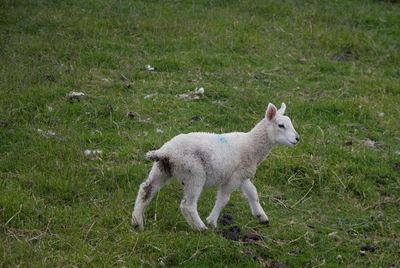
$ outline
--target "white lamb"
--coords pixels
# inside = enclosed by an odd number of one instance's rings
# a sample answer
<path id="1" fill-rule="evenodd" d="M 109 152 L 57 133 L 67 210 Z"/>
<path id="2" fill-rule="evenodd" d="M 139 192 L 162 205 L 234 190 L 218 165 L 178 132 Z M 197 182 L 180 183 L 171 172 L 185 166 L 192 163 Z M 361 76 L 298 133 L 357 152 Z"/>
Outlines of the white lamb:
<path id="1" fill-rule="evenodd" d="M 283 102 L 279 111 L 271 102 L 267 108 L 265 117 L 248 133 L 238 132 L 219 134 L 198 132 L 178 135 L 165 144 L 158 150 L 148 152 L 145 158 L 155 161 L 146 181 L 141 184 L 136 200 L 132 216 L 132 224 L 140 230 L 144 230 L 144 211 L 154 196 L 171 177 L 175 177 L 183 186 L 183 197 L 180 206 L 183 215 L 188 223 L 193 229 L 201 231 L 208 229 L 199 216 L 197 209 L 197 203 L 204 186 L 218 186 L 218 192 L 215 205 L 206 220 L 208 225 L 216 227 L 220 212 L 226 205 L 232 192 L 239 186 L 248 202 L 252 213 L 262 223 L 268 223 L 269 219 L 260 204 L 256 188 L 250 180 L 255 174 L 257 165 L 264 160 L 275 144 L 282 144 L 293 146 L 299 142 L 299 136 L 293 126 L 289 117 L 283 115 L 286 107 Z"/>

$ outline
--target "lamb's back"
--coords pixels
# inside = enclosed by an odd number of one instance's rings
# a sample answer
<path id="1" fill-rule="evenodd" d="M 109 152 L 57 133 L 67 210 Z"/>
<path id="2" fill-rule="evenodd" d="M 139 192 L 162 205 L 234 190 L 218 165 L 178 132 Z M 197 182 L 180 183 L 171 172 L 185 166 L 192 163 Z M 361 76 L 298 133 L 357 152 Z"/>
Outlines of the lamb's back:
<path id="1" fill-rule="evenodd" d="M 208 178 L 212 180 L 218 180 L 230 177 L 235 170 L 240 166 L 241 158 L 241 152 L 247 141 L 245 133 L 237 132 L 220 134 L 201 132 L 192 132 L 194 133 L 182 134 L 176 136 L 160 148 L 169 158 L 175 165 L 184 165 L 189 168 L 192 165 L 202 165 Z"/>
<path id="2" fill-rule="evenodd" d="M 188 154 L 196 152 L 200 150 L 209 154 L 224 157 L 228 155 L 232 157 L 240 152 L 241 148 L 246 143 L 245 134 L 246 133 L 236 132 L 220 134 L 204 132 L 191 132 L 193 133 L 181 134 L 176 136 L 164 145 L 180 153 Z"/>

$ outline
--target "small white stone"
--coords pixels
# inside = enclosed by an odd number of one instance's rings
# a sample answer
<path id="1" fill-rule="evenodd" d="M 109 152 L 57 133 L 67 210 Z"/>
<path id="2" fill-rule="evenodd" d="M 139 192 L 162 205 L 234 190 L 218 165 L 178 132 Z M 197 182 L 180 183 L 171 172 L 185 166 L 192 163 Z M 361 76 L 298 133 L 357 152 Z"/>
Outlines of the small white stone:
<path id="1" fill-rule="evenodd" d="M 368 139 L 366 139 L 362 141 L 364 145 L 364 146 L 372 148 L 375 148 L 376 146 L 376 142 L 367 138 Z"/>
<path id="2" fill-rule="evenodd" d="M 87 158 L 94 159 L 100 157 L 102 154 L 102 150 L 97 149 L 93 150 L 87 149 L 84 152 L 84 156 Z"/>
<path id="3" fill-rule="evenodd" d="M 70 92 L 67 96 L 68 99 L 71 100 L 78 100 L 79 102 L 80 97 L 84 96 L 86 95 L 82 92 Z"/>
<path id="4" fill-rule="evenodd" d="M 156 133 L 163 133 L 164 131 L 158 128 L 156 129 Z"/>
<path id="5" fill-rule="evenodd" d="M 180 99 L 187 100 L 197 100 L 203 97 L 205 91 L 203 87 L 199 87 L 201 88 L 195 88 L 195 90 L 191 92 L 175 95 Z"/>
<path id="6" fill-rule="evenodd" d="M 46 132 L 46 136 L 47 136 L 51 137 L 56 135 L 57 134 L 53 131 L 49 130 Z"/>
<path id="7" fill-rule="evenodd" d="M 154 71 L 155 69 L 155 68 L 148 64 L 149 65 L 145 65 L 145 69 L 148 71 Z"/>
<path id="8" fill-rule="evenodd" d="M 84 153 L 85 157 L 90 157 L 92 153 L 92 151 L 88 149 L 84 151 Z"/>
<path id="9" fill-rule="evenodd" d="M 384 112 L 380 112 L 378 115 L 380 116 L 378 117 L 382 117 L 381 118 L 385 116 L 385 113 Z"/>
<path id="10" fill-rule="evenodd" d="M 205 91 L 203 87 L 199 87 L 201 88 L 196 88 L 195 91 L 196 94 L 203 95 Z"/>
<path id="11" fill-rule="evenodd" d="M 139 119 L 139 122 L 143 123 L 147 123 L 151 121 L 151 118 L 146 118 L 144 119 Z"/>
<path id="12" fill-rule="evenodd" d="M 154 94 L 149 94 L 144 97 L 144 99 L 148 99 L 156 96 L 158 94 L 156 93 L 152 93 Z"/>
<path id="13" fill-rule="evenodd" d="M 46 131 L 45 131 L 41 129 L 37 129 L 37 132 L 44 137 L 48 138 L 51 137 L 55 136 L 56 134 L 55 132 L 50 130 Z"/>
<path id="14" fill-rule="evenodd" d="M 336 236 L 338 232 L 336 231 L 332 232 L 327 235 L 330 237 Z"/>
<path id="15" fill-rule="evenodd" d="M 69 96 L 74 97 L 80 97 L 86 95 L 82 92 L 71 92 L 70 91 Z"/>

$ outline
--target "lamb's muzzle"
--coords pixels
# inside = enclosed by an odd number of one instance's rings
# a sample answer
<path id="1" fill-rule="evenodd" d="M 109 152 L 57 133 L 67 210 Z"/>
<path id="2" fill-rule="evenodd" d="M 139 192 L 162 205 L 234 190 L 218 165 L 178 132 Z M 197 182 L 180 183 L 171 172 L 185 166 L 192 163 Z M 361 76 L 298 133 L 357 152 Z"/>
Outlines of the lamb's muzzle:
<path id="1" fill-rule="evenodd" d="M 183 215 L 192 228 L 199 231 L 207 229 L 197 211 L 197 203 L 204 186 L 218 186 L 218 191 L 216 202 L 206 221 L 209 226 L 216 227 L 218 218 L 221 211 L 229 201 L 231 193 L 239 186 L 249 204 L 252 214 L 262 223 L 268 223 L 269 219 L 260 204 L 256 188 L 250 180 L 255 174 L 257 165 L 264 160 L 272 148 L 279 143 L 291 146 L 297 145 L 301 138 L 295 130 L 289 117 L 284 115 L 286 106 L 283 102 L 279 111 L 271 102 L 267 108 L 265 116 L 253 129 L 246 133 L 238 132 L 219 134 L 199 132 L 178 135 L 163 145 L 160 149 L 148 152 L 145 157 L 154 162 L 153 166 L 147 178 L 140 186 L 132 215 L 132 224 L 140 230 L 144 230 L 144 211 L 160 188 L 173 176 L 184 186 L 183 191 L 184 195 L 180 207 Z"/>

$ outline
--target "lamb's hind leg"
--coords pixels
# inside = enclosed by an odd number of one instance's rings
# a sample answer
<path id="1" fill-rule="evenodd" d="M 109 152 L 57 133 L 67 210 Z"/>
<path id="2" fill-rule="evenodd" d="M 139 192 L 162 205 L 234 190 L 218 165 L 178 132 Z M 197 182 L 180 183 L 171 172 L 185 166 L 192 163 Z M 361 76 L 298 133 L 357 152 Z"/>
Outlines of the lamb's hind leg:
<path id="1" fill-rule="evenodd" d="M 241 185 L 241 189 L 243 193 L 243 194 L 248 201 L 251 210 L 253 215 L 262 223 L 268 224 L 269 222 L 268 216 L 266 214 L 261 206 L 259 202 L 259 198 L 255 187 L 252 182 L 248 179 L 244 181 L 243 181 Z"/>
<path id="2" fill-rule="evenodd" d="M 160 161 L 154 163 L 152 168 L 149 174 L 147 179 L 141 184 L 136 198 L 134 209 L 132 213 L 132 220 L 131 218 L 132 225 L 140 230 L 144 230 L 144 212 L 146 208 L 150 203 L 154 196 L 171 176 L 169 173 L 169 169 L 168 164 Z"/>

